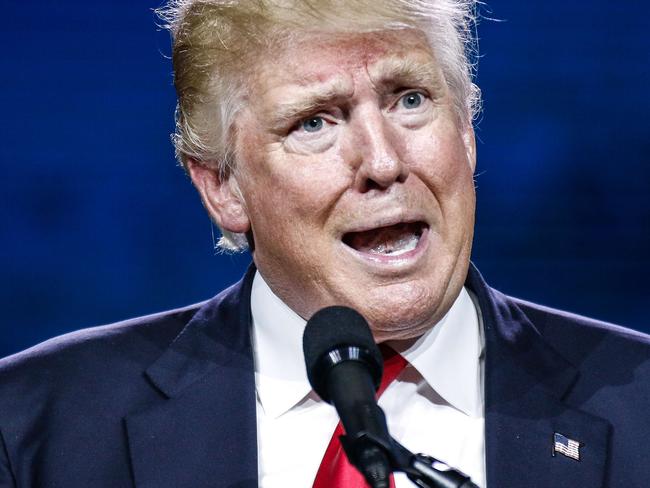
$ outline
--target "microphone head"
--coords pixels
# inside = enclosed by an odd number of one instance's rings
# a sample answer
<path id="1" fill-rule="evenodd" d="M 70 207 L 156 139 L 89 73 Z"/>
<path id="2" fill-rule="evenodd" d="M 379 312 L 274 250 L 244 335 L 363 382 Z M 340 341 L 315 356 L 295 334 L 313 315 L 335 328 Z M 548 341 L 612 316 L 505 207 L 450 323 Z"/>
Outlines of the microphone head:
<path id="1" fill-rule="evenodd" d="M 366 320 L 357 312 L 350 308 L 342 306 L 330 306 L 322 309 L 315 313 L 307 322 L 303 336 L 303 348 L 308 378 L 312 387 L 324 401 L 330 401 L 327 389 L 327 376 L 331 368 L 339 362 L 346 360 L 353 360 L 361 362 L 367 366 L 377 390 L 381 381 L 383 366 L 383 358 L 375 342 Z"/>

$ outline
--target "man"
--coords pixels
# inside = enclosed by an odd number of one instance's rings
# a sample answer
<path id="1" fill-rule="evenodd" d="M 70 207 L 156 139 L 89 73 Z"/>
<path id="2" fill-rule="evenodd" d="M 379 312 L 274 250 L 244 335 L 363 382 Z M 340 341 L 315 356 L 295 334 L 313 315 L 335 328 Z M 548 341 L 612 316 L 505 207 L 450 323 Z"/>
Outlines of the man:
<path id="1" fill-rule="evenodd" d="M 399 352 L 410 363 L 380 398 L 392 434 L 410 450 L 426 452 L 465 472 L 481 487 L 644 486 L 650 474 L 642 443 L 649 432 L 650 340 L 641 334 L 515 300 L 488 288 L 470 262 L 475 202 L 473 179 L 476 161 L 472 122 L 479 96 L 471 81 L 472 2 L 452 0 L 426 2 L 177 1 L 166 12 L 174 37 L 175 82 L 179 98 L 176 148 L 211 217 L 223 231 L 222 246 L 237 250 L 249 245 L 255 262 L 243 280 L 204 304 L 57 338 L 0 362 L 0 486 L 103 486 L 172 487 L 312 486 L 337 420 L 334 410 L 311 392 L 305 378 L 300 342 L 304 321 L 320 308 L 337 303 L 355 308 L 369 321 L 375 340 Z M 396 476 L 397 488 L 410 486 L 407 479 Z"/>

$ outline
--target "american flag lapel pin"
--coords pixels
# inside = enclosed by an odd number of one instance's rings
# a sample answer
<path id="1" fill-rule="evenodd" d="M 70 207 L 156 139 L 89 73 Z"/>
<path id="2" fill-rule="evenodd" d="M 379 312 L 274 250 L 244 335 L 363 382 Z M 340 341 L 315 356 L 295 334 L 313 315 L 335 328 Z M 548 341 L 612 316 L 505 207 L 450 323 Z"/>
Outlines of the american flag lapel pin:
<path id="1" fill-rule="evenodd" d="M 559 433 L 554 433 L 553 446 L 553 457 L 558 453 L 575 460 L 580 462 L 580 448 L 583 444 L 578 441 L 569 438 Z"/>

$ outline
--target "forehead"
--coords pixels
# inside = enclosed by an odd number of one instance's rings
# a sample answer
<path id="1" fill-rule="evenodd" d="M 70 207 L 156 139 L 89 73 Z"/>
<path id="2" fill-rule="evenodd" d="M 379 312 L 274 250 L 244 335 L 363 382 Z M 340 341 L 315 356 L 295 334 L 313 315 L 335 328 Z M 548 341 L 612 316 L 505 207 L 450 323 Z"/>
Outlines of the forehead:
<path id="1" fill-rule="evenodd" d="M 296 88 L 327 83 L 337 81 L 340 86 L 347 85 L 348 90 L 353 90 L 353 77 L 360 72 L 366 72 L 373 82 L 381 78 L 422 67 L 421 71 L 436 71 L 437 67 L 430 48 L 423 33 L 413 29 L 396 30 L 351 34 L 307 33 L 296 36 L 287 41 L 276 52 L 266 53 L 256 66 L 252 82 L 258 94 L 267 94 L 275 89 L 291 85 Z"/>

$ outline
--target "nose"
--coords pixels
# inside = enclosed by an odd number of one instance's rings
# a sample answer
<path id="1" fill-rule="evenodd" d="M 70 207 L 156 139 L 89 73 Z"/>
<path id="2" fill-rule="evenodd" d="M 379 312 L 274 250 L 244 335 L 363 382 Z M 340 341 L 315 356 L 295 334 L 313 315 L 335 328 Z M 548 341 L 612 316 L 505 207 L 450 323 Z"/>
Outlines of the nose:
<path id="1" fill-rule="evenodd" d="M 397 149 L 400 142 L 397 135 L 379 109 L 364 111 L 357 121 L 352 122 L 353 128 L 352 143 L 355 150 L 355 158 L 357 162 L 354 186 L 358 191 L 365 193 L 374 190 L 385 190 L 397 182 L 404 183 L 409 173 L 408 167 L 401 159 Z"/>

